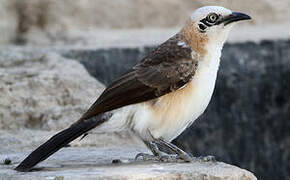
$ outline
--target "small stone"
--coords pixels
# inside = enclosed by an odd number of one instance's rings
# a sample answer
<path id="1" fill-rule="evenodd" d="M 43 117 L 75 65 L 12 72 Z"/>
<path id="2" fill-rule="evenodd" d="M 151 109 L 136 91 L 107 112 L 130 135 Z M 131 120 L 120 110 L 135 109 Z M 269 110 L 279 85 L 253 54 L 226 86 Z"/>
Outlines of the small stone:
<path id="1" fill-rule="evenodd" d="M 123 162 L 119 159 L 115 159 L 113 160 L 112 161 L 113 164 L 119 164 Z"/>
<path id="2" fill-rule="evenodd" d="M 11 160 L 10 158 L 5 158 L 3 162 L 4 165 L 10 165 L 12 161 Z"/>

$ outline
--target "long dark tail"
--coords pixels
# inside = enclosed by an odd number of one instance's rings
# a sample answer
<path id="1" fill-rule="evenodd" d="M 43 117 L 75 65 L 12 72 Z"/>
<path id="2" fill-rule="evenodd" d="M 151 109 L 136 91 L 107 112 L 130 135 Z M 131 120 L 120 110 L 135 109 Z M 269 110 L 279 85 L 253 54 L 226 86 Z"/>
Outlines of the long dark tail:
<path id="1" fill-rule="evenodd" d="M 38 163 L 44 160 L 57 151 L 75 139 L 92 129 L 101 124 L 110 118 L 111 114 L 107 113 L 103 114 L 101 114 L 96 116 L 92 118 L 79 121 L 68 128 L 58 133 L 52 137 L 46 142 L 40 146 L 35 150 L 18 165 L 15 169 L 15 170 L 23 172 L 27 172 L 28 171 Z"/>

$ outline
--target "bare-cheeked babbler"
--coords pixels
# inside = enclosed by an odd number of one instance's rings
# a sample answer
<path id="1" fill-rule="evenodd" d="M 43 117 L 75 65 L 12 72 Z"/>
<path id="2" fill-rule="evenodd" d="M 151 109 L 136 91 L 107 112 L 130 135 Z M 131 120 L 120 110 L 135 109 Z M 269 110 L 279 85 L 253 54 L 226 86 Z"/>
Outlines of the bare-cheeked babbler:
<path id="1" fill-rule="evenodd" d="M 14 169 L 18 171 L 28 171 L 38 163 L 42 161 L 75 139 L 85 134 L 94 128 L 98 131 L 103 132 L 109 132 L 126 130 L 130 130 L 143 141 L 154 155 L 139 153 L 136 158 L 161 160 L 183 161 L 187 162 L 192 160 L 191 156 L 169 142 L 180 134 L 196 120 L 204 111 L 208 105 L 214 90 L 217 73 L 219 68 L 221 52 L 224 43 L 232 27 L 237 21 L 251 19 L 248 15 L 241 13 L 233 12 L 225 8 L 216 6 L 207 6 L 198 9 L 194 12 L 179 32 L 151 52 L 129 71 L 117 79 L 105 89 L 101 95 L 82 117 L 68 128 L 60 132 L 52 137 L 34 151 Z M 163 148 L 174 153 L 176 155 L 164 155 Z"/>

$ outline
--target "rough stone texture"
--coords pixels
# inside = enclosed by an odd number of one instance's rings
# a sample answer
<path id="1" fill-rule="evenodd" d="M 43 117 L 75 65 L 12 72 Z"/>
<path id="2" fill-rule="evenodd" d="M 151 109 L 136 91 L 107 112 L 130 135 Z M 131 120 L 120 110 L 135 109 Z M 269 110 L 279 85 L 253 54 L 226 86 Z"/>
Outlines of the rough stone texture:
<path id="1" fill-rule="evenodd" d="M 0 129 L 16 129 L 24 127 L 42 129 L 60 129 L 66 127 L 79 118 L 80 116 L 97 97 L 103 89 L 103 85 L 90 76 L 82 65 L 76 61 L 68 60 L 56 54 L 49 54 L 44 55 L 32 51 L 24 53 L 19 52 L 3 51 L 0 55 L 0 97 L 1 101 L 0 106 Z"/>
<path id="2" fill-rule="evenodd" d="M 105 29 L 112 28 L 116 29 L 133 28 L 169 28 L 181 26 L 193 11 L 197 8 L 207 5 L 220 5 L 237 11 L 241 11 L 249 14 L 253 17 L 253 21 L 248 22 L 252 24 L 279 24 L 288 22 L 286 18 L 290 16 L 289 7 L 290 9 L 290 2 L 286 0 L 272 1 L 274 0 L 251 0 L 237 1 L 227 0 L 223 1 L 215 0 L 206 1 L 202 0 L 141 0 L 121 0 L 117 1 L 99 0 L 82 0 L 82 1 L 68 0 L 0 0 L 0 31 L 2 32 L 0 36 L 0 44 L 10 42 L 18 44 L 32 43 L 33 44 L 39 44 L 62 43 L 71 44 L 81 40 L 82 34 L 86 34 L 88 30 L 97 29 Z"/>
<path id="3" fill-rule="evenodd" d="M 264 41 L 260 43 L 246 43 L 226 44 L 223 52 L 221 64 L 216 87 L 211 103 L 205 113 L 192 127 L 188 129 L 178 138 L 173 142 L 195 155 L 203 155 L 214 154 L 218 159 L 250 170 L 256 174 L 259 179 L 285 179 L 290 178 L 289 150 L 290 146 L 290 122 L 289 124 L 290 110 L 290 41 L 284 40 L 278 41 Z M 75 58 L 80 60 L 91 74 L 106 84 L 135 64 L 137 59 L 138 60 L 153 48 L 126 48 L 120 49 L 86 50 L 75 50 L 65 53 L 65 57 Z"/>
<path id="4" fill-rule="evenodd" d="M 11 169 L 28 153 L 17 153 L 9 154 L 4 156 L 0 154 L 0 160 L 4 159 L 8 156 L 12 161 L 12 165 L 6 165 L 0 164 L 0 179 L 9 179 L 13 180 L 20 179 L 29 179 L 34 180 L 43 179 L 47 180 L 48 179 L 56 180 L 63 179 L 112 179 L 141 179 L 145 180 L 154 179 L 184 179 L 201 180 L 205 179 L 212 180 L 256 180 L 256 177 L 252 173 L 234 166 L 219 162 L 212 163 L 208 162 L 178 163 L 165 163 L 135 162 L 131 157 L 140 152 L 146 152 L 146 150 L 142 148 L 123 147 L 121 148 L 87 148 L 65 148 L 47 160 L 39 164 L 35 172 L 24 173 L 20 173 Z M 125 163 L 115 164 L 110 163 L 115 159 L 119 159 Z"/>

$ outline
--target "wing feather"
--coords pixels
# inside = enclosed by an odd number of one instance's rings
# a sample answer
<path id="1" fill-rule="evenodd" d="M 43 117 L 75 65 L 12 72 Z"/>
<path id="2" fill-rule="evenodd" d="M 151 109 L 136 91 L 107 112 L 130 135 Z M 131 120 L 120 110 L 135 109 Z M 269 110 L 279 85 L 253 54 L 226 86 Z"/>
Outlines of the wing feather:
<path id="1" fill-rule="evenodd" d="M 97 115 L 101 113 L 109 111 L 128 105 L 142 102 L 154 99 L 176 90 L 182 87 L 191 80 L 195 73 L 197 67 L 198 61 L 197 59 L 193 59 L 191 55 L 192 51 L 190 47 L 186 46 L 180 46 L 178 45 L 180 41 L 185 42 L 185 38 L 179 34 L 171 38 L 161 45 L 146 57 L 130 71 L 119 78 L 106 88 L 106 89 L 96 101 L 82 117 L 81 119 L 86 119 Z"/>

